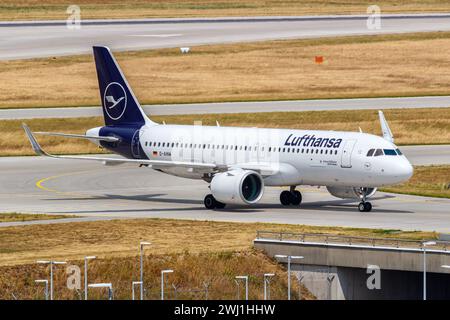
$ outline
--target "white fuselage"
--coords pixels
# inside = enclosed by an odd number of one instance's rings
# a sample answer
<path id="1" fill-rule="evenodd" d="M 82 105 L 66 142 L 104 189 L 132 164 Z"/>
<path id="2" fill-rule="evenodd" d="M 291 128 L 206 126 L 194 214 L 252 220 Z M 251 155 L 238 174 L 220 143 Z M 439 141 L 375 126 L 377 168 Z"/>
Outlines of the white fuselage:
<path id="1" fill-rule="evenodd" d="M 376 187 L 403 182 L 411 177 L 413 169 L 406 157 L 397 153 L 392 154 L 397 148 L 394 144 L 380 137 L 366 133 L 329 131 L 247 128 L 235 127 L 172 125 L 143 126 L 140 131 L 140 144 L 149 160 L 187 161 L 217 164 L 219 166 L 229 166 L 246 164 L 270 167 L 278 173 L 266 176 L 264 180 L 266 186 L 307 185 L 330 186 Z M 204 173 L 200 171 L 177 167 L 160 169 L 166 173 L 182 177 L 197 179 L 204 179 Z M 379 156 L 367 156 L 369 149 L 389 150 Z"/>

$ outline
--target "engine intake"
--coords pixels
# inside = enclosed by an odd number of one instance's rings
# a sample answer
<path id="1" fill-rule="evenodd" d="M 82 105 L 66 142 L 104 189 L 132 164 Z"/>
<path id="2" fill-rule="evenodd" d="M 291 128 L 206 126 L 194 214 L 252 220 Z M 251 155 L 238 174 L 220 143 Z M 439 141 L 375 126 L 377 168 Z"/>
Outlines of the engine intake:
<path id="1" fill-rule="evenodd" d="M 378 188 L 356 187 L 333 187 L 327 186 L 327 189 L 329 193 L 336 197 L 343 199 L 349 199 L 362 200 L 364 194 L 367 199 L 371 197 L 376 193 L 377 189 Z"/>
<path id="2" fill-rule="evenodd" d="M 264 187 L 264 182 L 260 174 L 254 171 L 237 169 L 235 170 L 231 170 L 227 172 L 216 174 L 211 181 L 211 191 L 215 199 L 223 203 L 230 204 L 232 203 L 237 204 L 252 204 L 257 202 L 262 198 Z"/>

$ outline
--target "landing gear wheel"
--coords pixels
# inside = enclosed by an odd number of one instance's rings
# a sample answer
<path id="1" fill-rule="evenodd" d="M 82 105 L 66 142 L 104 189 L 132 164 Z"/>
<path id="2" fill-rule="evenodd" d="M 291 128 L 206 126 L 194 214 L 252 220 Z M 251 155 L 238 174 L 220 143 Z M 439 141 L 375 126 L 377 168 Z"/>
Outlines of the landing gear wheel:
<path id="1" fill-rule="evenodd" d="M 362 202 L 360 204 L 359 202 L 358 208 L 360 212 L 365 212 L 365 204 L 366 203 Z M 206 202 L 206 199 L 205 200 Z"/>
<path id="2" fill-rule="evenodd" d="M 292 205 L 299 206 L 302 200 L 302 196 L 300 192 L 296 190 L 292 190 L 294 191 L 282 191 L 280 195 L 280 203 L 284 206 Z"/>
<path id="3" fill-rule="evenodd" d="M 280 195 L 280 202 L 283 206 L 287 206 L 291 204 L 291 193 L 288 191 L 282 191 Z"/>
<path id="4" fill-rule="evenodd" d="M 207 209 L 214 209 L 216 206 L 216 201 L 212 194 L 209 194 L 205 196 L 204 200 L 204 204 Z"/>
<path id="5" fill-rule="evenodd" d="M 372 206 L 370 202 L 361 202 L 360 204 L 359 202 L 358 208 L 360 212 L 370 212 L 372 210 Z"/>
<path id="6" fill-rule="evenodd" d="M 224 203 L 220 202 L 216 200 L 212 194 L 209 194 L 205 196 L 204 200 L 204 204 L 207 209 L 222 209 L 227 205 Z"/>
<path id="7" fill-rule="evenodd" d="M 291 204 L 297 206 L 301 204 L 302 200 L 302 196 L 300 192 L 296 190 L 294 192 L 290 194 L 291 198 Z"/>

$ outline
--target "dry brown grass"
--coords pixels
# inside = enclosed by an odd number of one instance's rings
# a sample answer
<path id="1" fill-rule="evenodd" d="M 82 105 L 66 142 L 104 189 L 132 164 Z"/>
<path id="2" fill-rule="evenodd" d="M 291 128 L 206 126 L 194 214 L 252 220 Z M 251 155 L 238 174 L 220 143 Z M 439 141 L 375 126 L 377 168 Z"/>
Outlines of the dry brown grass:
<path id="1" fill-rule="evenodd" d="M 360 126 L 364 132 L 380 135 L 380 126 L 376 110 L 356 110 L 354 111 L 324 111 L 304 112 L 268 113 L 205 115 L 157 116 L 151 118 L 158 122 L 166 121 L 167 124 L 191 124 L 195 121 L 201 121 L 205 125 L 214 125 L 217 119 L 222 126 L 249 126 L 283 128 L 304 129 L 342 130 L 357 131 Z M 395 136 L 396 143 L 400 145 L 411 144 L 439 144 L 450 143 L 450 108 L 432 108 L 430 109 L 403 109 L 385 110 L 385 115 Z M 21 127 L 22 120 L 5 120 L 0 122 L 0 156 L 34 155 L 31 147 Z M 103 126 L 103 119 L 96 117 L 95 118 L 61 119 L 34 119 L 25 121 L 33 131 L 48 131 L 84 134 L 89 127 Z M 96 153 L 103 151 L 87 140 L 37 136 L 38 140 L 44 149 L 51 153 L 65 154 Z"/>
<path id="2" fill-rule="evenodd" d="M 450 198 L 450 166 L 426 166 L 420 167 L 415 167 L 414 175 L 409 181 L 400 185 L 384 188 L 381 189 L 384 191 L 398 193 L 402 193 L 437 197 Z"/>
<path id="3" fill-rule="evenodd" d="M 208 299 L 236 299 L 237 292 L 234 277 L 238 275 L 249 275 L 249 299 L 263 299 L 263 273 L 268 272 L 275 273 L 276 277 L 271 281 L 271 298 L 276 299 L 286 299 L 287 287 L 287 277 L 286 270 L 260 252 L 249 249 L 244 251 L 194 254 L 188 253 L 163 255 L 147 254 L 144 263 L 144 281 L 146 290 L 145 299 L 160 299 L 160 271 L 169 268 L 175 272 L 167 276 L 165 295 L 165 299 L 175 299 L 175 294 L 171 284 L 176 285 L 177 289 L 176 299 L 205 299 L 205 289 L 204 282 L 208 283 Z M 94 260 L 89 262 L 89 283 L 112 282 L 115 294 L 115 299 L 131 299 L 131 282 L 139 279 L 139 257 L 134 257 Z M 44 299 L 43 285 L 36 285 L 33 280 L 48 278 L 48 268 L 31 264 L 26 265 L 7 267 L 0 267 L 0 299 L 12 299 L 12 294 L 20 299 Z M 66 284 L 67 277 L 64 267 L 55 267 L 55 299 L 79 299 L 84 296 L 81 291 L 76 292 L 67 289 Z M 107 298 L 107 291 L 89 290 L 89 299 L 103 299 Z M 292 299 L 298 299 L 298 286 L 293 276 Z M 301 299 L 313 299 L 314 297 L 302 286 Z M 78 265 L 83 271 L 83 261 L 70 261 L 70 265 Z M 241 284 L 241 300 L 245 291 Z M 136 293 L 139 298 L 139 286 Z"/>
<path id="4" fill-rule="evenodd" d="M 243 223 L 149 219 L 123 220 L 35 225 L 1 228 L 0 237 L 0 299 L 11 299 L 13 295 L 20 299 L 38 299 L 43 297 L 42 287 L 34 284 L 34 280 L 48 278 L 48 268 L 35 265 L 37 259 L 67 260 L 71 265 L 82 266 L 84 255 L 97 255 L 99 259 L 89 262 L 89 275 L 91 283 L 112 282 L 115 290 L 115 297 L 121 299 L 129 299 L 131 294 L 131 281 L 139 279 L 138 248 L 140 240 L 152 241 L 152 245 L 146 249 L 145 267 L 145 282 L 148 289 L 147 298 L 158 299 L 160 275 L 162 269 L 174 269 L 175 273 L 169 276 L 168 286 L 173 283 L 179 288 L 178 299 L 204 299 L 204 291 L 193 294 L 180 291 L 192 289 L 203 289 L 203 282 L 209 283 L 209 299 L 234 299 L 236 294 L 234 280 L 235 275 L 249 275 L 250 297 L 254 299 L 262 299 L 262 275 L 266 272 L 273 272 L 277 275 L 271 285 L 272 298 L 277 299 L 286 299 L 286 272 L 272 260 L 252 248 L 252 241 L 255 237 L 257 230 L 264 230 L 374 237 L 421 240 L 438 238 L 435 232 L 401 232 L 397 230 L 369 229 L 252 223 Z M 80 292 L 70 291 L 65 286 L 67 278 L 64 268 L 55 267 L 55 298 L 60 299 L 80 299 Z M 90 298 L 98 299 L 106 296 L 105 292 L 94 291 L 90 293 Z M 302 287 L 302 297 L 308 299 L 314 298 L 306 289 Z M 292 290 L 294 299 L 298 298 L 298 288 L 295 281 Z M 174 299 L 174 291 L 169 291 L 167 296 Z"/>
<path id="5" fill-rule="evenodd" d="M 0 222 L 22 222 L 26 221 L 45 220 L 59 219 L 68 218 L 72 218 L 75 216 L 67 215 L 56 215 L 36 214 L 32 214 L 10 213 L 0 213 Z"/>
<path id="6" fill-rule="evenodd" d="M 181 55 L 178 49 L 167 49 L 133 52 L 117 53 L 117 58 L 142 104 L 223 101 L 297 99 L 344 97 L 406 96 L 449 94 L 450 73 L 444 71 L 450 69 L 450 32 L 403 35 L 370 36 L 307 40 L 272 41 L 256 43 L 203 46 L 196 47 L 187 55 Z M 2 88 L 0 95 L 0 108 L 21 107 L 100 105 L 98 87 L 92 55 L 68 57 L 0 62 L 0 81 Z M 324 55 L 325 62 L 321 65 L 314 64 L 315 55 Z"/>
<path id="7" fill-rule="evenodd" d="M 329 111 L 295 112 L 257 113 L 214 115 L 216 114 L 154 117 L 160 121 L 164 120 L 168 124 L 178 123 L 183 124 L 191 124 L 195 121 L 201 121 L 205 125 L 215 125 L 217 119 L 222 126 L 247 126 L 302 129 L 358 131 L 359 126 L 364 132 L 381 135 L 380 125 L 377 110 L 349 110 L 347 111 Z M 383 110 L 393 132 L 396 144 L 402 145 L 413 144 L 441 144 L 450 143 L 450 108 L 432 108 L 428 109 L 399 109 Z"/>
<path id="8" fill-rule="evenodd" d="M 38 259 L 62 259 L 77 260 L 81 259 L 86 255 L 97 255 L 101 258 L 122 257 L 128 257 L 137 255 L 139 241 L 149 241 L 153 244 L 147 253 L 162 255 L 180 253 L 187 251 L 194 253 L 235 251 L 247 250 L 252 247 L 252 241 L 255 237 L 257 230 L 266 230 L 317 233 L 324 233 L 355 236 L 392 237 L 406 239 L 415 239 L 436 238 L 436 234 L 432 232 L 403 232 L 391 234 L 389 230 L 330 227 L 318 227 L 314 226 L 248 223 L 212 222 L 157 219 L 137 219 L 135 220 L 122 220 L 35 225 L 1 228 L 0 237 L 0 265 L 13 265 L 31 263 Z"/>
<path id="9" fill-rule="evenodd" d="M 102 1 L 98 0 L 79 0 L 75 2 L 81 7 L 83 19 L 112 18 L 137 18 L 160 17 L 209 17 L 213 16 L 286 15 L 335 14 L 365 14 L 368 6 L 374 4 L 373 1 L 363 0 L 339 0 L 330 2 L 325 0 L 293 1 L 283 1 L 271 0 L 267 1 L 255 0 L 226 1 L 222 0 L 202 0 L 198 1 L 190 0 L 154 0 L 150 1 L 140 0 L 130 0 L 125 2 L 117 0 Z M 69 3 L 64 0 L 48 0 L 44 2 L 35 0 L 3 0 L 0 6 L 0 20 L 56 19 L 67 19 L 66 9 Z M 386 0 L 380 0 L 375 3 L 380 6 L 383 12 L 448 12 L 450 8 L 449 0 L 406 0 L 402 1 Z"/>

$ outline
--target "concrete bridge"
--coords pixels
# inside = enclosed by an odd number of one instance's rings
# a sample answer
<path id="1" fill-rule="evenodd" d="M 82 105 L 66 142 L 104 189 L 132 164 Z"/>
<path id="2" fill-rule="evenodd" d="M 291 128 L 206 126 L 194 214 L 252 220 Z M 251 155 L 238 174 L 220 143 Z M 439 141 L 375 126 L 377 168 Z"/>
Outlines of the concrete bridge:
<path id="1" fill-rule="evenodd" d="M 304 259 L 291 259 L 291 270 L 295 276 L 299 280 L 319 299 L 423 299 L 424 263 L 426 261 L 426 294 L 428 299 L 450 299 L 450 269 L 443 267 L 450 264 L 450 242 L 433 240 L 425 246 L 423 242 L 397 239 L 353 237 L 317 234 L 301 234 L 258 231 L 254 244 L 256 248 L 265 251 L 271 258 L 276 255 L 297 256 L 303 256 Z M 286 259 L 279 261 L 286 263 Z"/>

